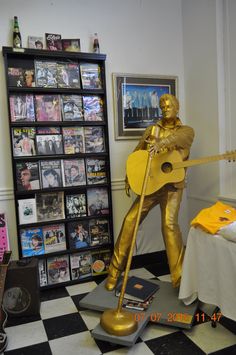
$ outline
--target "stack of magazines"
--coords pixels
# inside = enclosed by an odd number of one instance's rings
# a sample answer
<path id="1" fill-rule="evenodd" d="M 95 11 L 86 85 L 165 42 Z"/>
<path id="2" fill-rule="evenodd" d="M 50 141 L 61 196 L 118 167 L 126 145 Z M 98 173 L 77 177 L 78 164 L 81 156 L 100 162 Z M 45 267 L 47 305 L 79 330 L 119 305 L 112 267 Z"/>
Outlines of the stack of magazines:
<path id="1" fill-rule="evenodd" d="M 154 298 L 155 294 L 159 290 L 159 285 L 147 280 L 135 276 L 131 276 L 128 280 L 126 287 L 123 303 L 123 307 L 126 308 L 143 311 L 148 309 L 149 306 L 152 302 Z M 116 288 L 115 295 L 119 298 L 122 286 L 122 281 Z"/>

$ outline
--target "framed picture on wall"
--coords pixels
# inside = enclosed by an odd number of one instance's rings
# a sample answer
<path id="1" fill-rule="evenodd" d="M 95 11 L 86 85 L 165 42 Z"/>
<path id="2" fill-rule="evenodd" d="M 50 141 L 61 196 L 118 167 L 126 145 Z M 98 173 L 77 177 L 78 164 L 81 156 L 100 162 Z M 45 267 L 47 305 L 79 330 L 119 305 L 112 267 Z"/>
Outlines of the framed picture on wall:
<path id="1" fill-rule="evenodd" d="M 113 73 L 113 87 L 115 122 L 115 139 L 120 140 L 139 139 L 142 135 L 146 127 L 154 123 L 161 118 L 161 112 L 159 106 L 159 97 L 168 93 L 177 96 L 177 76 L 166 76 L 144 75 Z"/>

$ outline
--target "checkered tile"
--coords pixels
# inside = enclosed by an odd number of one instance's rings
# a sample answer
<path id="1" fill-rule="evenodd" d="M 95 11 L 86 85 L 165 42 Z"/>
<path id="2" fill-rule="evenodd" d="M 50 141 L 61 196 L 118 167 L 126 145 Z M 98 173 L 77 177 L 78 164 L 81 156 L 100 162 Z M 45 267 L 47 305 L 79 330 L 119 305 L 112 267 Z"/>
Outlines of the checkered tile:
<path id="1" fill-rule="evenodd" d="M 8 345 L 4 355 L 72 355 L 76 354 L 87 355 L 99 355 L 104 354 L 108 355 L 123 354 L 148 355 L 154 354 L 169 355 L 201 355 L 205 354 L 218 355 L 225 355 L 236 354 L 236 322 L 225 318 L 221 319 L 216 328 L 212 327 L 208 315 L 213 314 L 213 306 L 200 303 L 198 312 L 205 315 L 193 324 L 191 330 L 181 330 L 177 328 L 150 323 L 146 327 L 132 348 L 122 346 L 95 339 L 91 336 L 91 332 L 99 322 L 102 313 L 85 309 L 79 305 L 80 300 L 93 290 L 101 280 L 100 278 L 97 283 L 93 281 L 71 286 L 42 291 L 40 315 L 8 320 L 6 331 L 8 338 Z M 169 275 L 158 274 L 153 267 L 147 269 L 143 268 L 130 271 L 132 275 L 151 279 L 159 277 L 163 281 L 170 281 Z"/>

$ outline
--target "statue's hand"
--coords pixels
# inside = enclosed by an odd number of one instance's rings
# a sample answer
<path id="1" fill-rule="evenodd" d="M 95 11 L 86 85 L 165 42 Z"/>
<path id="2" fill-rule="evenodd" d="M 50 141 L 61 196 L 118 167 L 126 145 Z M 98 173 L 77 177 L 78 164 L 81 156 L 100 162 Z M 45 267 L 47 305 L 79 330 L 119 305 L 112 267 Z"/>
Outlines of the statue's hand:
<path id="1" fill-rule="evenodd" d="M 144 141 L 147 143 L 148 143 L 148 150 L 151 155 L 153 155 L 159 153 L 162 149 L 160 145 L 156 140 L 156 142 L 152 140 L 153 141 L 149 140 Z"/>
<path id="2" fill-rule="evenodd" d="M 130 186 L 127 178 L 126 177 L 125 184 L 125 191 L 127 196 L 130 197 Z"/>

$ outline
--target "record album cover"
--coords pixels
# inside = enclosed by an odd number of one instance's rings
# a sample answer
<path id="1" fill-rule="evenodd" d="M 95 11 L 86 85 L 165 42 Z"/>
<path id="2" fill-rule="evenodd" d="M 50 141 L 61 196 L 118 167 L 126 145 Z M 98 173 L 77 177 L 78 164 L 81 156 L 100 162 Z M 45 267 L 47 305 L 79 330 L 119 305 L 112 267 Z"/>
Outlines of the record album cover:
<path id="1" fill-rule="evenodd" d="M 48 50 L 55 51 L 61 51 L 62 49 L 61 35 L 60 34 L 46 33 L 45 32 L 46 47 Z"/>
<path id="2" fill-rule="evenodd" d="M 25 161 L 23 162 L 16 162 L 16 180 L 17 190 L 20 191 L 26 191 L 40 189 L 40 184 L 39 169 L 38 162 L 34 161 Z"/>
<path id="3" fill-rule="evenodd" d="M 44 248 L 43 236 L 41 227 L 34 227 L 36 228 L 32 228 L 22 229 L 20 231 L 20 236 L 22 251 L 22 256 L 25 257 L 29 257 L 37 255 L 41 255 L 45 253 Z"/>
<path id="4" fill-rule="evenodd" d="M 43 229 L 43 237 L 45 249 L 45 253 L 50 253 L 59 251 L 64 250 L 66 250 L 66 248 L 65 225 L 63 224 L 55 224 L 51 225 L 43 226 L 42 231 Z"/>
<path id="5" fill-rule="evenodd" d="M 81 48 L 80 47 L 80 39 L 75 39 L 76 38 L 72 39 L 64 39 L 60 40 L 62 41 L 62 48 L 64 51 L 71 52 L 80 52 Z"/>
<path id="6" fill-rule="evenodd" d="M 30 95 L 10 95 L 9 99 L 10 103 L 10 108 L 11 122 L 21 122 L 25 121 L 27 122 L 31 122 L 35 121 L 35 117 L 34 100 L 33 95 L 28 94 Z"/>
<path id="7" fill-rule="evenodd" d="M 53 284 L 60 283 L 70 281 L 69 259 L 69 258 L 68 254 L 63 256 L 51 257 L 47 259 L 48 285 Z"/>
<path id="8" fill-rule="evenodd" d="M 62 185 L 62 175 L 61 164 L 61 160 L 44 160 L 40 161 L 40 167 L 41 179 L 42 187 L 43 189 L 50 188 L 61 187 Z"/>
<path id="9" fill-rule="evenodd" d="M 108 268 L 110 264 L 111 258 L 111 251 L 109 250 L 102 250 L 98 251 L 95 251 L 91 253 L 92 255 L 92 276 L 96 276 L 100 275 L 105 274 L 108 272 Z"/>
<path id="10" fill-rule="evenodd" d="M 61 116 L 60 99 L 59 95 L 35 95 L 36 116 L 36 120 L 39 121 L 61 121 Z"/>
<path id="11" fill-rule="evenodd" d="M 87 215 L 86 204 L 86 197 L 85 193 L 79 193 L 81 194 L 66 195 L 66 217 L 69 218 L 76 218 L 83 217 Z"/>
<path id="12" fill-rule="evenodd" d="M 35 60 L 35 85 L 36 87 L 55 88 L 57 87 L 57 63 L 55 62 L 45 61 L 41 61 Z"/>
<path id="13" fill-rule="evenodd" d="M 64 194 L 61 190 L 61 192 L 40 193 L 36 194 L 36 202 L 37 220 L 38 222 L 45 221 L 50 221 L 63 219 L 65 218 L 64 209 Z"/>
<path id="14" fill-rule="evenodd" d="M 8 70 L 8 85 L 14 87 L 23 87 L 24 85 L 24 72 L 22 68 L 9 67 Z"/>
<path id="15" fill-rule="evenodd" d="M 105 152 L 105 144 L 104 131 L 103 127 L 92 126 L 90 127 L 84 127 L 85 150 L 86 153 L 94 153 Z"/>
<path id="16" fill-rule="evenodd" d="M 71 270 L 72 280 L 78 280 L 83 279 L 92 275 L 91 265 L 92 263 L 92 258 L 90 252 L 84 252 L 82 253 L 77 253 L 70 255 L 70 260 Z"/>
<path id="17" fill-rule="evenodd" d="M 108 244 L 110 241 L 109 223 L 108 219 L 107 219 L 101 218 L 103 219 L 95 219 L 89 220 L 89 225 L 90 241 L 90 245 L 93 246 L 97 246 L 105 244 Z"/>
<path id="18" fill-rule="evenodd" d="M 82 87 L 84 89 L 102 89 L 101 70 L 99 64 L 93 63 L 81 63 L 80 66 L 81 75 Z"/>
<path id="19" fill-rule="evenodd" d="M 80 88 L 80 75 L 79 66 L 77 63 L 67 62 L 58 62 L 57 65 L 57 79 L 58 87 L 61 88 Z"/>
<path id="20" fill-rule="evenodd" d="M 88 214 L 90 216 L 105 215 L 109 214 L 108 192 L 107 188 L 90 188 L 88 189 L 87 190 L 87 194 Z"/>
<path id="21" fill-rule="evenodd" d="M 63 121 L 83 121 L 83 114 L 82 97 L 79 95 L 62 95 L 61 98 L 62 109 Z"/>
<path id="22" fill-rule="evenodd" d="M 40 155 L 52 155 L 63 154 L 63 148 L 62 139 L 62 135 L 58 134 L 46 135 L 48 134 L 44 134 L 42 135 L 36 135 L 36 142 L 37 154 Z"/>
<path id="23" fill-rule="evenodd" d="M 21 128 L 12 128 L 12 134 L 13 154 L 15 156 L 29 156 L 36 155 L 35 144 L 35 135 L 36 131 L 34 127 L 23 127 Z"/>
<path id="24" fill-rule="evenodd" d="M 107 183 L 107 172 L 106 163 L 105 159 L 100 159 L 87 158 L 86 161 L 87 181 L 87 183 L 88 185 L 99 184 Z"/>
<path id="25" fill-rule="evenodd" d="M 83 127 L 72 127 L 64 128 L 64 126 L 62 130 L 63 132 L 64 150 L 65 154 L 71 154 L 84 153 L 84 132 Z"/>
<path id="26" fill-rule="evenodd" d="M 86 183 L 86 179 L 85 168 L 84 159 L 63 159 L 63 186 L 67 187 L 70 186 L 78 186 L 85 185 Z"/>
<path id="27" fill-rule="evenodd" d="M 102 121 L 104 120 L 103 111 L 103 101 L 100 96 L 96 96 L 92 95 L 94 96 L 83 96 L 84 117 L 84 120 L 87 121 Z"/>
<path id="28" fill-rule="evenodd" d="M 88 221 L 84 220 L 80 220 L 82 221 L 73 222 L 69 222 L 67 225 L 68 229 L 67 231 L 69 240 L 69 243 L 70 249 L 78 249 L 85 248 L 89 247 L 90 243 L 89 229 L 89 225 Z"/>

